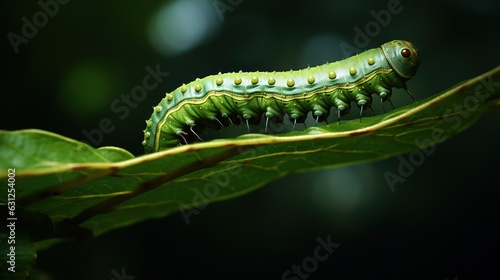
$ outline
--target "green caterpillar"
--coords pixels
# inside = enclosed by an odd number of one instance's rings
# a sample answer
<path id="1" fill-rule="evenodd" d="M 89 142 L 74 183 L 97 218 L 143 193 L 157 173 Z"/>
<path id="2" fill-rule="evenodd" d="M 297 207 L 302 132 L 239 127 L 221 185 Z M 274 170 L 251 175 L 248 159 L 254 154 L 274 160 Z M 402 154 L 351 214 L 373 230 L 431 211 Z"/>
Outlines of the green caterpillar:
<path id="1" fill-rule="evenodd" d="M 260 123 L 264 114 L 266 118 L 266 130 L 269 119 L 282 120 L 286 113 L 293 124 L 304 122 L 310 110 L 317 121 L 324 121 L 329 116 L 331 107 L 336 107 L 338 119 L 350 111 L 351 103 L 354 102 L 361 110 L 370 108 L 372 101 L 372 94 L 376 94 L 384 101 L 389 100 L 392 93 L 391 88 L 406 88 L 406 82 L 416 74 L 419 63 L 418 51 L 409 41 L 395 40 L 343 60 L 300 70 L 281 72 L 249 72 L 229 73 L 214 75 L 185 84 L 165 96 L 154 110 L 145 130 L 143 143 L 146 153 L 158 151 L 181 144 L 186 144 L 202 139 L 196 134 L 207 127 L 218 129 L 233 123 L 246 122 L 247 125 Z"/>

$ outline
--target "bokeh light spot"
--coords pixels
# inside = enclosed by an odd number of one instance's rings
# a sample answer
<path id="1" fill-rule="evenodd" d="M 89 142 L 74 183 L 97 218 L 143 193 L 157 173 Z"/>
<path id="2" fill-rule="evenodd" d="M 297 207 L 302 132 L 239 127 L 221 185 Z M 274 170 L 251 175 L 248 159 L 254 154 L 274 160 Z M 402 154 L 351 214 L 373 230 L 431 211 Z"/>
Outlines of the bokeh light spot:
<path id="1" fill-rule="evenodd" d="M 168 3 L 160 9 L 152 19 L 149 28 L 149 38 L 152 45 L 156 51 L 163 55 L 175 55 L 191 49 L 206 41 L 214 35 L 218 25 L 219 20 L 211 2 L 203 0 L 179 0 L 174 2 Z"/>
<path id="2" fill-rule="evenodd" d="M 314 202 L 319 208 L 327 211 L 342 212 L 348 212 L 362 206 L 364 200 L 365 198 L 366 190 L 369 186 L 366 182 L 370 182 L 370 178 L 374 176 L 373 172 L 370 165 L 362 165 L 358 166 L 346 167 L 320 172 L 314 178 L 312 183 L 313 187 L 313 198 Z"/>
<path id="3" fill-rule="evenodd" d="M 58 93 L 58 100 L 62 107 L 72 116 L 79 118 L 91 117 L 97 113 L 109 107 L 111 100 L 119 89 L 117 75 L 111 67 L 98 62 L 92 62 L 88 61 L 79 64 L 73 65 L 69 70 L 67 74 L 63 79 L 60 85 L 60 89 Z"/>

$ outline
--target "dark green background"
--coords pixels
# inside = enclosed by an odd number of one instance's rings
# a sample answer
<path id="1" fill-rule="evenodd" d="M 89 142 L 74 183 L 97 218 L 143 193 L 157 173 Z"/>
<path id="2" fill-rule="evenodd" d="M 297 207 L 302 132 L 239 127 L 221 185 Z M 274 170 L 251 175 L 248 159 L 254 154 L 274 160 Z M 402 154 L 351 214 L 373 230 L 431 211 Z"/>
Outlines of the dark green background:
<path id="1" fill-rule="evenodd" d="M 280 279 L 284 272 L 313 254 L 317 237 L 325 238 L 329 235 L 340 247 L 310 275 L 310 279 L 452 279 L 491 279 L 500 275 L 498 184 L 500 134 L 498 130 L 499 112 L 489 112 L 471 129 L 439 146 L 403 183 L 397 184 L 393 193 L 384 178 L 385 171 L 396 173 L 401 160 L 397 158 L 369 164 L 288 176 L 244 197 L 206 206 L 187 226 L 180 214 L 114 231 L 96 239 L 91 249 L 75 242 L 68 242 L 39 253 L 36 272 L 51 279 L 113 279 L 112 270 L 121 271 L 122 267 L 137 279 L 189 279 L 211 277 L 217 279 Z M 215 20 L 206 39 L 192 48 L 176 55 L 160 54 L 150 43 L 148 30 L 155 15 L 172 1 L 116 1 L 110 2 L 71 0 L 60 8 L 27 44 L 21 44 L 17 55 L 8 39 L 9 31 L 21 35 L 22 17 L 32 18 L 41 8 L 34 0 L 24 4 L 16 2 L 2 3 L 2 58 L 1 129 L 10 130 L 37 128 L 52 131 L 77 140 L 86 140 L 82 131 L 96 129 L 103 118 L 110 118 L 115 128 L 111 133 L 104 134 L 99 146 L 109 145 L 122 147 L 139 156 L 142 152 L 142 131 L 152 109 L 167 92 L 198 77 L 229 71 L 278 71 L 302 68 L 345 58 L 340 43 L 355 45 L 356 26 L 362 29 L 374 19 L 370 12 L 385 9 L 390 1 L 243 1 L 219 20 L 211 0 L 206 1 L 204 14 Z M 409 82 L 409 88 L 417 99 L 422 99 L 499 65 L 500 4 L 492 0 L 435 1 L 431 3 L 413 0 L 400 2 L 402 12 L 392 15 L 389 23 L 370 39 L 367 49 L 394 39 L 404 39 L 415 43 L 421 55 L 421 66 L 415 78 Z M 122 94 L 130 94 L 132 88 L 141 84 L 148 66 L 158 66 L 170 75 L 123 119 L 109 107 Z M 397 108 L 412 101 L 403 91 L 396 91 L 393 101 Z M 180 14 L 178 18 L 194 22 L 196 15 Z M 381 112 L 377 101 L 374 110 Z"/>

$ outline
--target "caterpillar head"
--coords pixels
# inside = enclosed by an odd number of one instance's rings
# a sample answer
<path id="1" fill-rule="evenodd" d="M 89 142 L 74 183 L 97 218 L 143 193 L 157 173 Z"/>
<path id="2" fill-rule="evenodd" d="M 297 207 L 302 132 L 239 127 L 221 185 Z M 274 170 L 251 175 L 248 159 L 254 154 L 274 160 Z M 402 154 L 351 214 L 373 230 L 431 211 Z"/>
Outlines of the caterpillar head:
<path id="1" fill-rule="evenodd" d="M 419 63 L 419 57 L 417 49 L 409 42 L 401 40 L 396 40 L 383 44 L 381 47 L 386 58 L 388 62 L 397 74 L 404 79 L 407 80 L 413 77 L 418 69 Z"/>

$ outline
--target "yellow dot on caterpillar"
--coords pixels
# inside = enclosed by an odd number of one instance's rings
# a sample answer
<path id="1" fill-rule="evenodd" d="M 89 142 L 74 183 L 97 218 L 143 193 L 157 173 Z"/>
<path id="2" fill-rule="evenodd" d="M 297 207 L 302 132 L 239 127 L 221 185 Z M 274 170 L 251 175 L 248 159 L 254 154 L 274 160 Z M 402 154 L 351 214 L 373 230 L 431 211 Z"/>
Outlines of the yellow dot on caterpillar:
<path id="1" fill-rule="evenodd" d="M 330 71 L 328 75 L 330 79 L 335 79 L 336 77 L 336 72 L 332 71 L 331 73 Z"/>
<path id="2" fill-rule="evenodd" d="M 242 78 L 240 77 L 236 77 L 234 80 L 234 84 L 236 85 L 240 85 L 242 82 Z"/>
<path id="3" fill-rule="evenodd" d="M 254 76 L 251 78 L 251 83 L 255 85 L 256 84 L 257 84 L 259 80 L 258 77 Z"/>
<path id="4" fill-rule="evenodd" d="M 216 80 L 216 84 L 220 86 L 221 85 L 223 84 L 223 79 L 221 78 L 217 78 Z"/>
<path id="5" fill-rule="evenodd" d="M 144 135 L 145 140 L 146 139 L 150 138 L 151 134 L 150 132 L 145 132 Z"/>
<path id="6" fill-rule="evenodd" d="M 154 107 L 155 112 L 159 113 L 160 111 L 161 113 L 162 107 L 161 106 L 158 106 Z"/>
<path id="7" fill-rule="evenodd" d="M 202 88 L 202 86 L 198 84 L 197 86 L 196 84 L 194 88 L 196 92 L 200 92 Z"/>
<path id="8" fill-rule="evenodd" d="M 375 63 L 375 59 L 371 57 L 368 59 L 368 64 L 371 65 L 373 65 Z"/>
<path id="9" fill-rule="evenodd" d="M 296 84 L 295 83 L 293 79 L 288 79 L 287 81 L 287 85 L 288 87 L 292 87 Z"/>
<path id="10" fill-rule="evenodd" d="M 152 124 L 151 120 L 148 120 L 146 121 L 147 127 L 151 127 L 152 125 Z"/>
<path id="11" fill-rule="evenodd" d="M 315 78 L 313 76 L 309 76 L 307 79 L 307 81 L 309 84 L 313 84 L 315 82 Z"/>
<path id="12" fill-rule="evenodd" d="M 358 72 L 357 71 L 355 67 L 351 67 L 349 70 L 350 75 L 354 75 Z"/>
<path id="13" fill-rule="evenodd" d="M 166 94 L 166 97 L 168 101 L 171 101 L 173 99 L 173 95 L 169 93 L 170 94 Z"/>
<path id="14" fill-rule="evenodd" d="M 145 146 L 146 146 L 147 142 L 144 140 L 143 142 L 142 140 L 142 145 Z"/>
<path id="15" fill-rule="evenodd" d="M 274 85 L 275 83 L 275 78 L 272 77 L 268 79 L 268 84 L 270 85 Z"/>
<path id="16" fill-rule="evenodd" d="M 182 85 L 180 89 L 182 93 L 185 93 L 187 90 L 187 86 L 186 85 Z"/>

